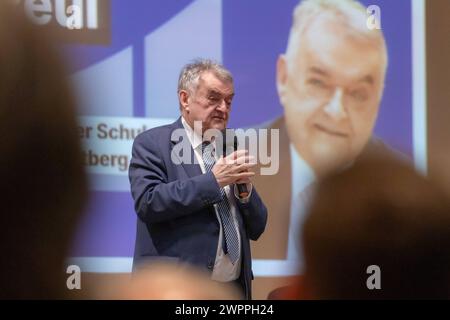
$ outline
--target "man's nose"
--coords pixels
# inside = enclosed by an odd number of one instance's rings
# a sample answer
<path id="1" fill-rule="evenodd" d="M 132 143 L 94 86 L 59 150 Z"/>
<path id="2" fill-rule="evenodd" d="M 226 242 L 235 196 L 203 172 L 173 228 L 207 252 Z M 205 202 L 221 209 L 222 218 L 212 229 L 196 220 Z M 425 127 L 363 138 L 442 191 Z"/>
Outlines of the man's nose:
<path id="1" fill-rule="evenodd" d="M 229 110 L 229 108 L 225 100 L 226 99 L 222 99 L 216 109 L 224 113 L 228 112 Z"/>
<path id="2" fill-rule="evenodd" d="M 324 111 L 330 116 L 336 120 L 340 120 L 347 117 L 348 115 L 343 103 L 343 92 L 342 88 L 337 88 L 334 93 L 334 94 L 328 104 L 325 106 Z"/>

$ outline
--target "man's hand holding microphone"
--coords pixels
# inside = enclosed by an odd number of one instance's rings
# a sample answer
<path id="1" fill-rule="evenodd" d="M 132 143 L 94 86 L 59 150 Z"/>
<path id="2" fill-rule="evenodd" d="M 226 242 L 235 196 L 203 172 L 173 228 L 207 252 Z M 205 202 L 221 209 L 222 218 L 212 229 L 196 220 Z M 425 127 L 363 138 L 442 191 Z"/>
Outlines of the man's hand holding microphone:
<path id="1" fill-rule="evenodd" d="M 251 182 L 250 178 L 256 174 L 250 170 L 256 166 L 255 158 L 249 154 L 248 150 L 237 150 L 225 157 L 222 157 L 217 161 L 212 169 L 212 172 L 221 188 L 234 183 L 244 187 Z M 239 192 L 241 198 L 246 192 L 241 186 Z"/>

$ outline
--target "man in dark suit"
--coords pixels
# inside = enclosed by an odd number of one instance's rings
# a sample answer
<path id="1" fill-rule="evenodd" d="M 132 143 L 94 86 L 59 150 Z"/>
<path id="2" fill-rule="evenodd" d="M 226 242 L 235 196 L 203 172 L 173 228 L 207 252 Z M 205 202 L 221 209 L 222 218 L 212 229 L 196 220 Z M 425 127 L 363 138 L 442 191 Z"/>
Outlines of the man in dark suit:
<path id="1" fill-rule="evenodd" d="M 251 170 L 255 165 L 246 150 L 237 150 L 226 156 L 216 156 L 223 147 L 220 142 L 207 134 L 211 130 L 224 131 L 229 118 L 231 104 L 234 92 L 232 75 L 222 66 L 208 60 L 199 60 L 185 66 L 181 72 L 178 87 L 178 94 L 182 116 L 172 124 L 151 129 L 139 135 L 134 141 L 129 174 L 132 194 L 135 202 L 135 208 L 138 215 L 134 267 L 138 267 L 141 263 L 154 259 L 172 260 L 179 264 L 188 263 L 211 272 L 211 278 L 218 281 L 236 283 L 242 288 L 245 298 L 251 299 L 251 280 L 253 276 L 251 268 L 251 256 L 249 240 L 257 240 L 264 230 L 267 218 L 267 210 L 252 185 L 250 179 L 254 174 Z M 241 196 L 235 184 L 246 184 L 248 194 Z"/>
<path id="2" fill-rule="evenodd" d="M 302 262 L 302 257 L 298 231 L 303 219 L 308 196 L 315 181 L 330 171 L 350 165 L 366 150 L 380 145 L 371 137 L 383 92 L 388 57 L 384 37 L 381 30 L 367 28 L 367 11 L 359 2 L 351 0 L 304 0 L 295 9 L 286 52 L 280 56 L 277 62 L 277 75 L 276 82 L 280 103 L 284 109 L 284 115 L 266 126 L 273 129 L 279 129 L 279 157 L 280 169 L 276 175 L 269 176 L 257 175 L 253 180 L 271 213 L 268 220 L 266 231 L 259 241 L 252 246 L 254 257 L 258 259 L 281 260 L 288 264 Z M 276 193 L 272 190 L 283 190 Z"/>

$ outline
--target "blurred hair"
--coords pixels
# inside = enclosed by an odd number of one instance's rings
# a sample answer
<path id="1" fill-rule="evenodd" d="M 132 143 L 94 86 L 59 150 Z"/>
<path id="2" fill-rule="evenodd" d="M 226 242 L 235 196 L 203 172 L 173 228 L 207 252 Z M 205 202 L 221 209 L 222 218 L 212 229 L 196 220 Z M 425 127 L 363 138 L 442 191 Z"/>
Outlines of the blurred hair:
<path id="1" fill-rule="evenodd" d="M 448 200 L 443 191 L 402 161 L 380 155 L 372 155 L 359 161 L 349 169 L 330 176 L 320 183 L 304 225 L 303 240 L 306 268 L 305 277 L 316 298 L 335 299 L 379 299 L 437 298 L 446 299 L 450 298 L 450 208 Z M 378 265 L 381 270 L 381 290 L 369 290 L 365 284 L 371 274 L 367 274 L 367 268 L 372 265 Z"/>
<path id="2" fill-rule="evenodd" d="M 0 220 L 2 228 L 0 239 L 0 250 L 2 257 L 0 271 L 0 298 L 50 298 L 61 297 L 66 286 L 64 261 L 85 200 L 87 188 L 80 143 L 77 133 L 75 106 L 62 64 L 53 44 L 42 29 L 37 29 L 17 10 L 2 2 L 0 6 L 0 135 L 2 139 L 0 146 L 0 194 L 2 198 Z"/>
<path id="3" fill-rule="evenodd" d="M 366 9 L 360 2 L 353 0 L 303 0 L 295 7 L 293 14 L 293 22 L 291 30 L 291 33 L 303 34 L 318 17 L 326 17 L 330 20 L 338 21 L 341 24 L 358 35 L 373 40 L 382 40 L 384 43 L 384 39 L 382 31 L 378 29 L 369 29 L 367 26 L 367 17 Z"/>
<path id="4" fill-rule="evenodd" d="M 200 76 L 206 72 L 211 72 L 223 82 L 228 82 L 233 83 L 233 78 L 231 73 L 222 65 L 214 61 L 207 59 L 197 59 L 192 62 L 185 65 L 181 71 L 179 76 L 178 87 L 178 93 L 182 90 L 188 91 L 189 93 L 193 94 L 196 90 Z M 180 107 L 181 110 L 181 104 Z"/>
<path id="5" fill-rule="evenodd" d="M 204 272 L 197 268 L 186 264 L 182 265 L 166 262 L 156 262 L 143 266 L 128 279 L 114 280 L 110 279 L 101 286 L 97 287 L 93 294 L 94 299 L 147 300 L 234 300 L 243 299 L 240 289 L 232 284 L 213 281 L 208 273 Z"/>

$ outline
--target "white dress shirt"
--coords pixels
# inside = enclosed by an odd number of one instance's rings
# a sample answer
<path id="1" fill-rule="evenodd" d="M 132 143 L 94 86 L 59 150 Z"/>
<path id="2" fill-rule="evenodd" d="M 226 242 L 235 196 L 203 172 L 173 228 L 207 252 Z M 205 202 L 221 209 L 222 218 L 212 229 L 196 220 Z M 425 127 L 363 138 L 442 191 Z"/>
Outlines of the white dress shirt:
<path id="1" fill-rule="evenodd" d="M 234 189 L 235 198 L 231 194 L 230 186 L 225 186 L 224 189 L 229 202 L 233 221 L 238 237 L 240 250 L 240 256 L 234 265 L 232 263 L 228 255 L 223 252 L 222 243 L 224 235 L 221 221 L 216 204 L 214 205 L 216 216 L 218 220 L 220 228 L 219 237 L 215 262 L 212 274 L 212 279 L 217 281 L 226 282 L 232 281 L 238 279 L 241 271 L 242 254 L 241 237 L 238 226 L 236 201 L 235 197 L 244 203 L 248 201 L 251 195 L 252 187 L 250 184 L 249 195 L 243 199 L 238 198 L 236 185 Z M 184 127 L 195 154 L 197 160 L 200 166 L 202 173 L 205 173 L 205 167 L 202 155 L 202 139 L 201 135 L 194 131 L 182 116 L 182 123 Z M 212 143 L 215 148 L 214 140 Z"/>
<path id="2" fill-rule="evenodd" d="M 313 194 L 312 185 L 316 179 L 315 173 L 302 157 L 298 154 L 294 146 L 291 143 L 290 147 L 291 165 L 292 170 L 291 175 L 291 191 L 292 189 L 290 212 L 290 220 L 288 240 L 287 259 L 291 261 L 295 261 L 300 263 L 300 268 L 303 269 L 304 261 L 303 250 L 301 244 L 301 232 L 303 224 L 304 223 L 310 200 Z"/>

